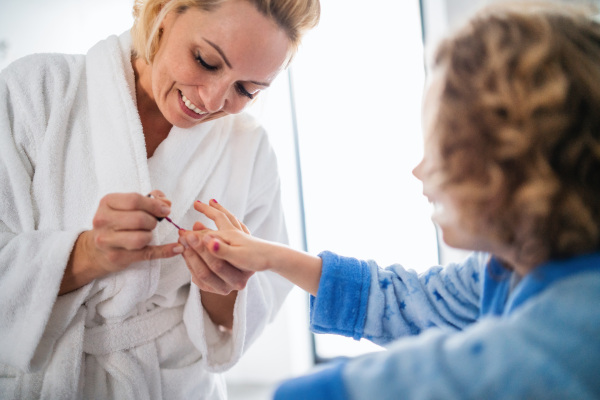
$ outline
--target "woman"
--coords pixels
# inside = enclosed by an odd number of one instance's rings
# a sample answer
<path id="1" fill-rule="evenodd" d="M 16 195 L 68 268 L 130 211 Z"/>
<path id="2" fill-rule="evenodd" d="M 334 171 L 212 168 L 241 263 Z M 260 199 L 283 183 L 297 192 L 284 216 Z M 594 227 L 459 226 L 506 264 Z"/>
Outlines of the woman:
<path id="1" fill-rule="evenodd" d="M 278 277 L 243 274 L 221 262 L 211 266 L 220 273 L 201 273 L 214 261 L 177 244 L 178 230 L 161 218 L 168 216 L 188 230 L 200 215 L 191 206 L 196 199 L 216 197 L 228 205 L 258 237 L 286 241 L 275 158 L 262 128 L 248 116 L 240 113 L 289 63 L 303 33 L 317 23 L 320 8 L 317 0 L 228 0 L 224 1 L 152 0 L 135 2 L 135 23 L 130 33 L 111 37 L 95 45 L 87 55 L 33 55 L 17 61 L 0 74 L 0 219 L 0 398 L 225 398 L 224 381 L 218 373 L 232 366 L 277 311 L 290 287 Z M 194 271 L 193 285 L 188 268 Z"/>
<path id="2" fill-rule="evenodd" d="M 477 251 L 462 263 L 432 268 L 420 275 L 397 264 L 384 269 L 368 262 L 324 252 L 317 257 L 241 233 L 225 210 L 201 203 L 197 208 L 218 223 L 219 231 L 185 232 L 187 244 L 193 236 L 212 253 L 246 271 L 274 271 L 311 293 L 311 330 L 369 339 L 389 349 L 338 363 L 315 373 L 285 382 L 276 390 L 275 399 L 600 399 L 600 382 L 596 374 L 600 366 L 600 113 L 600 25 L 581 10 L 551 4 L 519 2 L 514 5 L 499 5 L 479 14 L 438 48 L 424 105 L 425 158 L 413 172 L 423 184 L 423 192 L 434 205 L 433 220 L 439 225 L 445 242 L 450 246 Z M 365 241 L 378 236 L 362 231 Z"/>

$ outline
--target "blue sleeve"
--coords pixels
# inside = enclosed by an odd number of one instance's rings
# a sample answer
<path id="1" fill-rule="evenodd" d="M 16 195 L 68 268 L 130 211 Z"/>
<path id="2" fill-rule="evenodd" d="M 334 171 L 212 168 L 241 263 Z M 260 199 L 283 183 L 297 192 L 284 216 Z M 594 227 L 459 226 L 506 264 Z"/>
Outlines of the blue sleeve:
<path id="1" fill-rule="evenodd" d="M 324 252 L 319 255 L 323 261 L 323 266 L 317 297 L 310 296 L 310 327 L 313 332 L 320 333 L 329 333 L 352 337 L 357 340 L 361 338 L 366 316 L 366 308 L 368 300 L 370 281 L 370 270 L 366 262 L 352 258 L 342 257 L 330 252 Z"/>
<path id="2" fill-rule="evenodd" d="M 342 371 L 346 361 L 336 361 L 326 366 L 311 374 L 288 380 L 281 384 L 276 390 L 274 396 L 274 400 L 344 400 L 348 398 L 342 377 Z"/>
<path id="3" fill-rule="evenodd" d="M 317 297 L 311 297 L 311 329 L 318 333 L 332 333 L 352 337 L 356 339 L 366 338 L 380 345 L 384 345 L 402 336 L 417 334 L 433 326 L 461 329 L 475 321 L 479 317 L 480 304 L 481 280 L 480 276 L 489 256 L 482 253 L 475 253 L 461 263 L 451 264 L 445 267 L 434 267 L 421 274 L 396 264 L 386 268 L 380 268 L 372 261 L 362 261 L 352 258 L 338 256 L 330 252 L 324 252 L 319 255 L 323 261 L 323 270 Z"/>
<path id="4" fill-rule="evenodd" d="M 348 396 L 354 400 L 389 399 L 457 399 L 600 399 L 600 383 L 597 372 L 600 368 L 600 315 L 596 306 L 600 300 L 600 276 L 589 274 L 559 284 L 533 298 L 508 317 L 485 317 L 461 331 L 433 328 L 419 335 L 398 340 L 383 351 L 356 358 L 346 363 L 342 374 Z"/>

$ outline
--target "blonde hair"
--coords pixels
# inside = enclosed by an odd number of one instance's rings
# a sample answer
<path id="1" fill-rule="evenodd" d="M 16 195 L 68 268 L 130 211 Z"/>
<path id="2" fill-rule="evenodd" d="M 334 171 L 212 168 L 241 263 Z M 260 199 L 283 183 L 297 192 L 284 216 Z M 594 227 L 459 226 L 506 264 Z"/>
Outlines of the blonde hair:
<path id="1" fill-rule="evenodd" d="M 452 187 L 461 197 L 465 211 L 498 240 L 516 250 L 520 262 L 533 266 L 550 259 L 563 258 L 600 249 L 600 25 L 590 17 L 589 8 L 544 3 L 520 2 L 515 6 L 508 4 L 494 5 L 475 16 L 466 26 L 440 45 L 434 59 L 434 68 L 443 71 L 444 86 L 434 131 L 440 138 L 443 184 L 446 189 Z"/>
<path id="2" fill-rule="evenodd" d="M 158 49 L 160 37 L 159 28 L 166 15 L 171 12 L 183 13 L 188 9 L 194 7 L 209 12 L 214 10 L 228 0 L 135 0 L 133 12 L 134 22 L 131 32 L 134 55 L 144 59 L 151 64 Z M 287 33 L 291 45 L 290 52 L 291 57 L 296 52 L 303 34 L 317 25 L 320 17 L 320 5 L 319 0 L 244 0 L 251 2 L 262 14 L 271 19 Z"/>

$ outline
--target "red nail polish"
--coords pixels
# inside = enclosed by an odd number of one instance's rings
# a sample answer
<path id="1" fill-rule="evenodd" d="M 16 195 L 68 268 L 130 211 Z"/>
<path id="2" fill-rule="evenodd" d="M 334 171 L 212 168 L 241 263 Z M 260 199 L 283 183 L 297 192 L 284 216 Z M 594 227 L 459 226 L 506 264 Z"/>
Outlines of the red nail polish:
<path id="1" fill-rule="evenodd" d="M 220 247 L 218 242 L 214 242 L 213 247 L 213 251 L 217 252 L 219 250 L 219 246 Z"/>
<path id="2" fill-rule="evenodd" d="M 199 200 L 196 200 L 196 202 L 201 203 L 203 203 Z"/>
<path id="3" fill-rule="evenodd" d="M 217 200 L 216 199 L 212 199 L 213 202 L 218 204 Z"/>

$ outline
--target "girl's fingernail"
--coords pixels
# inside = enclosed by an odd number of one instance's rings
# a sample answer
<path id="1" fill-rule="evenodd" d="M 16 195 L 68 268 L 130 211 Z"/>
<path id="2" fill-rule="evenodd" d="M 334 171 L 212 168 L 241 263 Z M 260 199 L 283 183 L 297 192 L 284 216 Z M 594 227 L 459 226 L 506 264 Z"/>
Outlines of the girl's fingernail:
<path id="1" fill-rule="evenodd" d="M 178 254 L 180 254 L 184 252 L 184 247 L 181 245 L 179 245 L 173 248 L 173 253 Z"/>
<path id="2" fill-rule="evenodd" d="M 161 206 L 161 211 L 163 214 L 167 214 L 167 216 L 170 212 L 170 208 L 167 206 Z"/>
<path id="3" fill-rule="evenodd" d="M 218 203 L 216 199 L 211 199 L 211 201 L 212 201 L 217 204 L 218 204 Z"/>
<path id="4" fill-rule="evenodd" d="M 203 203 L 199 200 L 196 200 L 197 203 Z"/>
<path id="5" fill-rule="evenodd" d="M 216 252 L 218 251 L 220 247 L 219 242 L 215 241 L 213 244 L 213 251 Z"/>
<path id="6" fill-rule="evenodd" d="M 197 245 L 199 241 L 196 235 L 192 234 L 188 236 L 188 241 L 192 246 Z"/>

